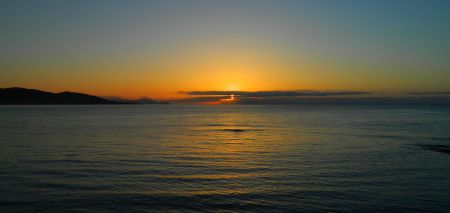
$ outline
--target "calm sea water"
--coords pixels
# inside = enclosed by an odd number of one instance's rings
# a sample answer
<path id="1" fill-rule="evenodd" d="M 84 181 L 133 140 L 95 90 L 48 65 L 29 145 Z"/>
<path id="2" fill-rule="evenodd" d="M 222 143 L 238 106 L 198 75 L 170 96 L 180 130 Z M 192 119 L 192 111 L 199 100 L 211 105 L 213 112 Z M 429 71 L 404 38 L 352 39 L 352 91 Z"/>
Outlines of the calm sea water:
<path id="1" fill-rule="evenodd" d="M 421 145 L 450 145 L 450 109 L 434 107 L 368 107 L 298 106 L 215 106 L 141 105 L 133 106 L 0 106 L 0 212 L 71 212 L 212 211 L 271 211 L 289 212 L 296 211 L 413 211 L 444 212 L 450 210 L 450 154 L 427 148 Z"/>

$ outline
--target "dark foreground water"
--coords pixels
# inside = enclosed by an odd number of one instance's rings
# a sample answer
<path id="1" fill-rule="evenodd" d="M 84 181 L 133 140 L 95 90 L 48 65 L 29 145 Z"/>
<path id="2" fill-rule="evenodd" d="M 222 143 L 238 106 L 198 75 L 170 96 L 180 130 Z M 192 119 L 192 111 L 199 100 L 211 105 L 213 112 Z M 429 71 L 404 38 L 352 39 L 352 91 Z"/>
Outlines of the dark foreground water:
<path id="1" fill-rule="evenodd" d="M 407 211 L 450 212 L 450 109 L 434 107 L 353 107 L 281 106 L 225 106 L 207 107 L 197 106 L 153 105 L 144 106 L 0 106 L 0 212 L 71 212 L 212 211 L 253 211 L 257 212 L 274 211 Z"/>

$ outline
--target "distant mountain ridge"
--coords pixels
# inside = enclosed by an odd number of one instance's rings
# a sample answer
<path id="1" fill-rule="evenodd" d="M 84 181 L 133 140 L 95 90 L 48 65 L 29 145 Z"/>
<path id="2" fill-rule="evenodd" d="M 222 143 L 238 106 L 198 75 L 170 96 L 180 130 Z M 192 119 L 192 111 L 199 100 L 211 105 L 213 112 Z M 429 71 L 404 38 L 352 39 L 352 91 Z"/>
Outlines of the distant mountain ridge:
<path id="1" fill-rule="evenodd" d="M 17 87 L 10 88 L 0 88 L 0 105 L 63 105 L 67 105 L 72 104 L 76 105 L 89 104 L 132 104 L 125 102 L 115 101 L 104 99 L 99 97 L 81 93 L 72 92 L 68 92 L 54 93 L 33 89 L 29 89 Z"/>
<path id="2" fill-rule="evenodd" d="M 119 102 L 121 102 L 135 104 L 170 104 L 169 102 L 163 101 L 158 101 L 151 99 L 147 97 L 143 97 L 138 99 L 126 99 L 119 97 L 110 96 L 108 97 L 103 97 L 104 99 Z"/>

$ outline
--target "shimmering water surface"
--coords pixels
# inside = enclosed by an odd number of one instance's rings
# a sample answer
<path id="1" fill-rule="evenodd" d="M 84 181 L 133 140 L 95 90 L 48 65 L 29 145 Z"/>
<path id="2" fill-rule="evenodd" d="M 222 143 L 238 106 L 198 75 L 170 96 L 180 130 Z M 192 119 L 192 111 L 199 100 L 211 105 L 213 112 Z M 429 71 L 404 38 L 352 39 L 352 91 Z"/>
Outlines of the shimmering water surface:
<path id="1" fill-rule="evenodd" d="M 435 107 L 378 107 L 292 106 L 196 106 L 158 105 L 116 106 L 0 106 L 0 212 L 83 212 L 198 211 L 284 211 L 386 211 L 391 210 L 444 212 L 450 210 L 450 154 L 444 150 L 450 145 L 450 109 Z"/>

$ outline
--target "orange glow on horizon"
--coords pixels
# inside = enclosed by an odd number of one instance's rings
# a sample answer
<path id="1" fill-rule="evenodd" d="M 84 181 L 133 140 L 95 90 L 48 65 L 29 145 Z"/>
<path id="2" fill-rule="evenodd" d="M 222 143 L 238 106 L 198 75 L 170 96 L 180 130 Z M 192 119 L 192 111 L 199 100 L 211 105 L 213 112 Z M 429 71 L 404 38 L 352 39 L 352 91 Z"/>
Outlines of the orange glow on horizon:
<path id="1" fill-rule="evenodd" d="M 38 89 L 53 92 L 74 91 L 104 97 L 112 96 L 130 99 L 145 97 L 157 100 L 174 100 L 193 97 L 178 92 L 181 91 L 259 91 L 282 90 L 353 90 L 377 92 L 401 92 L 400 87 L 407 91 L 407 85 L 417 83 L 412 80 L 405 79 L 395 81 L 396 76 L 391 76 L 374 72 L 361 75 L 362 71 L 376 68 L 342 63 L 338 65 L 328 62 L 324 62 L 319 59 L 308 60 L 307 56 L 300 55 L 296 56 L 260 44 L 242 43 L 228 43 L 220 44 L 204 42 L 200 44 L 194 44 L 183 49 L 176 49 L 166 54 L 125 58 L 115 61 L 97 61 L 69 66 L 62 64 L 47 64 L 39 66 L 19 65 L 14 69 L 25 70 L 31 69 L 35 71 L 26 78 L 13 83 L 5 80 L 4 87 L 15 86 Z M 229 97 L 218 103 L 233 103 L 237 97 Z M 11 73 L 11 79 L 21 79 L 23 75 L 15 74 L 20 72 Z"/>

